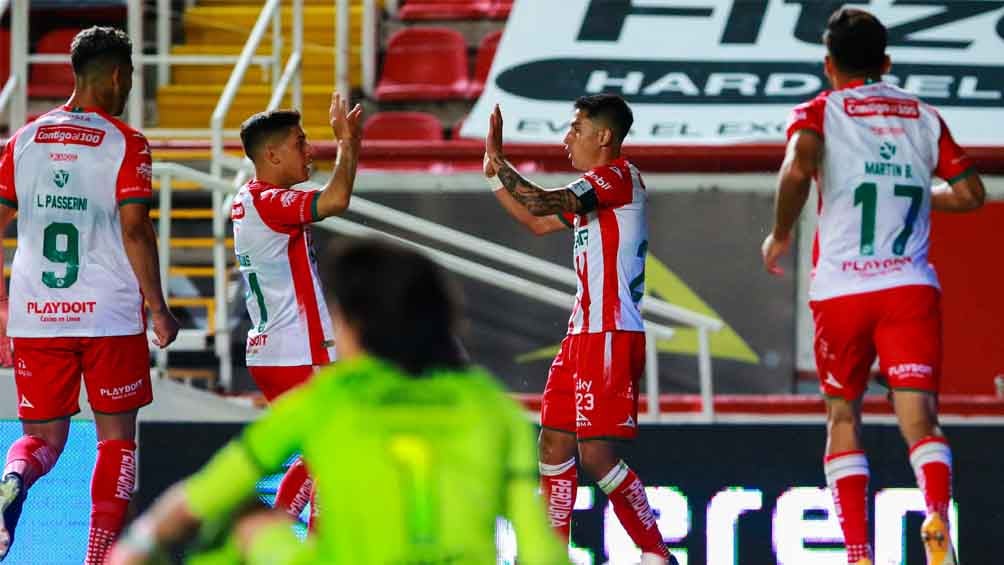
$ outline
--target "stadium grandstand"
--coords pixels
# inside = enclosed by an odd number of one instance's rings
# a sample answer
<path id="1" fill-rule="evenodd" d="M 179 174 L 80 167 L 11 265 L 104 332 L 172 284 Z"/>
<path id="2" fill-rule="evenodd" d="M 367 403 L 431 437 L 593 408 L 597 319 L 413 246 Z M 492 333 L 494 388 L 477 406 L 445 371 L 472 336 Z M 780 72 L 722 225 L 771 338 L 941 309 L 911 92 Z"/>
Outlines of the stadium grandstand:
<path id="1" fill-rule="evenodd" d="M 182 328 L 176 343 L 151 355 L 155 401 L 140 413 L 140 453 L 135 511 L 142 512 L 168 486 L 196 469 L 267 407 L 245 365 L 245 341 L 250 325 L 234 244 L 230 203 L 255 170 L 241 149 L 239 127 L 251 114 L 272 108 L 297 108 L 314 153 L 310 187 L 324 186 L 338 151 L 327 116 L 332 91 L 346 93 L 364 108 L 362 151 L 352 201 L 345 214 L 316 223 L 313 231 L 317 251 L 335 239 L 385 235 L 424 252 L 451 272 L 463 292 L 463 344 L 474 362 L 496 374 L 538 424 L 549 367 L 566 332 L 578 277 L 571 267 L 571 235 L 535 238 L 506 216 L 485 184 L 482 166 L 492 108 L 502 106 L 507 157 L 520 172 L 543 186 L 566 186 L 578 177 L 563 143 L 577 97 L 606 92 L 622 95 L 634 110 L 634 123 L 623 152 L 645 177 L 650 231 L 644 270 L 645 372 L 640 384 L 639 437 L 627 453 L 646 486 L 666 544 L 681 565 L 838 565 L 846 562 L 840 523 L 822 471 L 826 415 L 813 345 L 814 325 L 809 300 L 819 195 L 810 196 L 780 278 L 765 274 L 759 247 L 771 228 L 790 109 L 827 89 L 821 35 L 830 13 L 844 2 L 768 0 L 0 0 L 0 138 L 8 136 L 67 99 L 75 84 L 68 51 L 76 33 L 95 24 L 125 29 L 133 43 L 133 90 L 121 119 L 148 136 L 153 159 L 154 221 L 166 297 Z M 998 248 L 1004 216 L 1004 86 L 1004 2 L 905 2 L 866 0 L 852 3 L 875 13 L 889 26 L 890 80 L 937 107 L 986 183 L 987 203 L 974 214 L 932 213 L 930 258 L 943 290 L 943 362 L 939 406 L 942 427 L 952 443 L 955 480 L 951 527 L 961 563 L 999 564 L 994 531 L 1004 514 L 1002 434 L 1004 430 L 1004 261 Z M 893 404 L 877 362 L 863 400 L 864 446 L 871 460 L 869 515 L 875 565 L 920 565 L 926 561 L 917 535 L 925 510 L 896 421 Z M 96 439 L 86 407 L 75 419 L 64 459 L 31 497 L 54 502 L 27 507 L 8 563 L 80 563 L 87 543 L 87 496 Z M 583 479 L 576 499 L 570 553 L 575 564 L 637 564 L 640 553 L 616 518 L 601 488 Z M 13 370 L 0 369 L 0 444 L 20 436 Z M 514 535 L 499 521 L 499 563 L 515 563 Z M 13 226 L 3 236 L 7 279 L 18 242 Z M 260 483 L 262 500 L 274 499 L 278 476 Z"/>

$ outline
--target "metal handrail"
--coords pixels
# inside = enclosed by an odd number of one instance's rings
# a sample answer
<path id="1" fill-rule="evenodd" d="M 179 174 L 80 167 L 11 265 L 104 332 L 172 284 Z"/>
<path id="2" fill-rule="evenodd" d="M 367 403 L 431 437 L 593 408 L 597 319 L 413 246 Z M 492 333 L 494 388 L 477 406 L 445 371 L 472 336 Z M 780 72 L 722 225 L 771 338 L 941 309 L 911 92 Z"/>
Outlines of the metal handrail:
<path id="1" fill-rule="evenodd" d="M 540 259 L 372 202 L 355 195 L 349 210 L 421 234 L 426 237 L 543 277 L 563 285 L 568 284 L 566 269 Z M 509 273 L 412 242 L 396 236 L 389 236 L 402 242 L 422 249 L 451 269 L 463 275 L 560 307 L 568 307 L 573 301 L 572 295 L 545 285 L 523 279 Z M 694 319 L 698 337 L 698 368 L 702 401 L 702 421 L 713 420 L 713 393 L 711 375 L 711 360 L 708 332 L 722 328 L 722 322 L 650 297 L 645 298 L 654 305 L 645 310 L 648 315 L 655 314 L 683 323 Z M 659 394 L 656 338 L 673 336 L 673 329 L 646 318 L 648 349 L 648 361 L 646 365 L 646 391 L 649 397 L 648 412 L 651 419 L 659 420 Z M 154 174 L 170 174 L 198 182 L 215 193 L 232 193 L 235 188 L 231 182 L 175 163 L 158 163 L 154 164 Z M 353 230 L 353 234 L 383 233 L 341 218 L 329 218 L 318 225 L 338 231 Z M 217 262 L 214 255 L 214 267 L 217 273 L 225 272 L 226 262 Z M 217 335 L 226 330 L 225 321 L 217 324 Z M 319 189 L 320 185 L 308 181 L 304 187 Z M 674 315 L 679 311 L 687 313 L 686 320 Z M 223 217 L 223 211 L 216 207 L 215 214 Z M 217 313 L 223 306 L 222 301 L 218 304 Z M 661 309 L 660 303 L 670 307 Z M 230 358 L 228 349 L 226 357 L 228 363 Z"/>
<path id="2" fill-rule="evenodd" d="M 211 154 L 210 174 L 218 178 L 222 176 L 223 163 L 225 159 L 223 144 L 223 126 L 225 117 L 236 96 L 248 67 L 267 31 L 271 19 L 273 38 L 273 100 L 281 101 L 286 86 L 293 81 L 294 99 L 302 97 L 300 64 L 303 47 L 303 0 L 293 0 L 293 49 L 286 69 L 290 71 L 290 77 L 284 82 L 278 76 L 282 28 L 281 21 L 280 0 L 266 0 L 226 84 L 210 120 Z M 224 386 L 229 386 L 231 379 L 229 327 L 227 321 L 226 273 L 224 268 L 217 268 L 214 278 L 214 297 L 217 303 L 215 348 L 220 361 L 220 379 Z M 214 247 L 213 252 L 214 267 L 224 267 L 226 259 L 224 197 L 220 190 L 214 190 L 212 194 Z"/>

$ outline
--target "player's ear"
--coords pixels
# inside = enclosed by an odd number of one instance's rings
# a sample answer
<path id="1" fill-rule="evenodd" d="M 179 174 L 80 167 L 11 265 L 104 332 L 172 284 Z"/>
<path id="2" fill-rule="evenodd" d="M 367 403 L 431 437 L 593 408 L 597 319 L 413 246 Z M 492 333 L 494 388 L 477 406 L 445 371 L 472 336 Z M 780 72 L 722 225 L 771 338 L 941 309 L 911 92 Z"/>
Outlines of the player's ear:
<path id="1" fill-rule="evenodd" d="M 599 138 L 599 142 L 601 147 L 606 147 L 612 145 L 614 138 L 614 133 L 612 128 L 608 127 L 601 127 L 598 132 Z"/>
<path id="2" fill-rule="evenodd" d="M 892 65 L 891 59 L 888 55 L 884 55 L 884 60 L 881 72 L 884 76 L 890 72 Z"/>

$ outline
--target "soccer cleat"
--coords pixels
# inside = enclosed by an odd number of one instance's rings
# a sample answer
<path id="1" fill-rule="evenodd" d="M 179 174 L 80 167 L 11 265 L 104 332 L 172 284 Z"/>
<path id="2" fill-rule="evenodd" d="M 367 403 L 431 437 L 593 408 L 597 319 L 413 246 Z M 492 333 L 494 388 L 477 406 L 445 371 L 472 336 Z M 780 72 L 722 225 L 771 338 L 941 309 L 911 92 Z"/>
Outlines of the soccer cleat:
<path id="1" fill-rule="evenodd" d="M 6 557 L 13 543 L 15 528 L 20 517 L 26 493 L 22 487 L 22 481 L 20 476 L 14 473 L 7 473 L 0 482 L 0 515 L 2 519 L 0 523 L 0 562 Z"/>
<path id="2" fill-rule="evenodd" d="M 921 528 L 921 536 L 924 544 L 927 560 L 927 565 L 957 565 L 954 552 L 947 525 L 938 513 L 931 513 L 925 520 Z"/>

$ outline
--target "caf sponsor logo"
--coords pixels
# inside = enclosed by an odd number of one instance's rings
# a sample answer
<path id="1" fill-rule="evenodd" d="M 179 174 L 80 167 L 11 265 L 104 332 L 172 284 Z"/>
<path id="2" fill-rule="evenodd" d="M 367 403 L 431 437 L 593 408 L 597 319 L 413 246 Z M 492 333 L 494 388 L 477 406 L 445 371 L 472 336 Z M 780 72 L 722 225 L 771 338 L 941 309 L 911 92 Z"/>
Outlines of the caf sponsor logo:
<path id="1" fill-rule="evenodd" d="M 70 179 L 70 173 L 63 169 L 59 169 L 54 171 L 53 178 L 53 183 L 59 188 L 64 188 L 68 183 Z"/>
<path id="2" fill-rule="evenodd" d="M 66 145 L 78 145 L 94 147 L 100 146 L 103 142 L 105 132 L 99 129 L 73 125 L 47 125 L 39 127 L 35 134 L 34 141 L 41 144 L 59 143 Z"/>
<path id="3" fill-rule="evenodd" d="M 103 397 L 108 397 L 114 400 L 125 398 L 135 395 L 140 390 L 144 383 L 144 379 L 140 379 L 138 380 L 123 386 L 108 388 L 100 388 L 100 395 Z"/>
<path id="4" fill-rule="evenodd" d="M 74 162 L 78 160 L 78 155 L 71 153 L 65 153 L 51 152 L 49 156 L 50 161 L 59 162 Z"/>
<path id="5" fill-rule="evenodd" d="M 96 301 L 46 301 L 42 302 L 30 301 L 26 303 L 26 314 L 67 314 L 72 313 L 76 314 L 83 313 L 94 313 Z"/>

